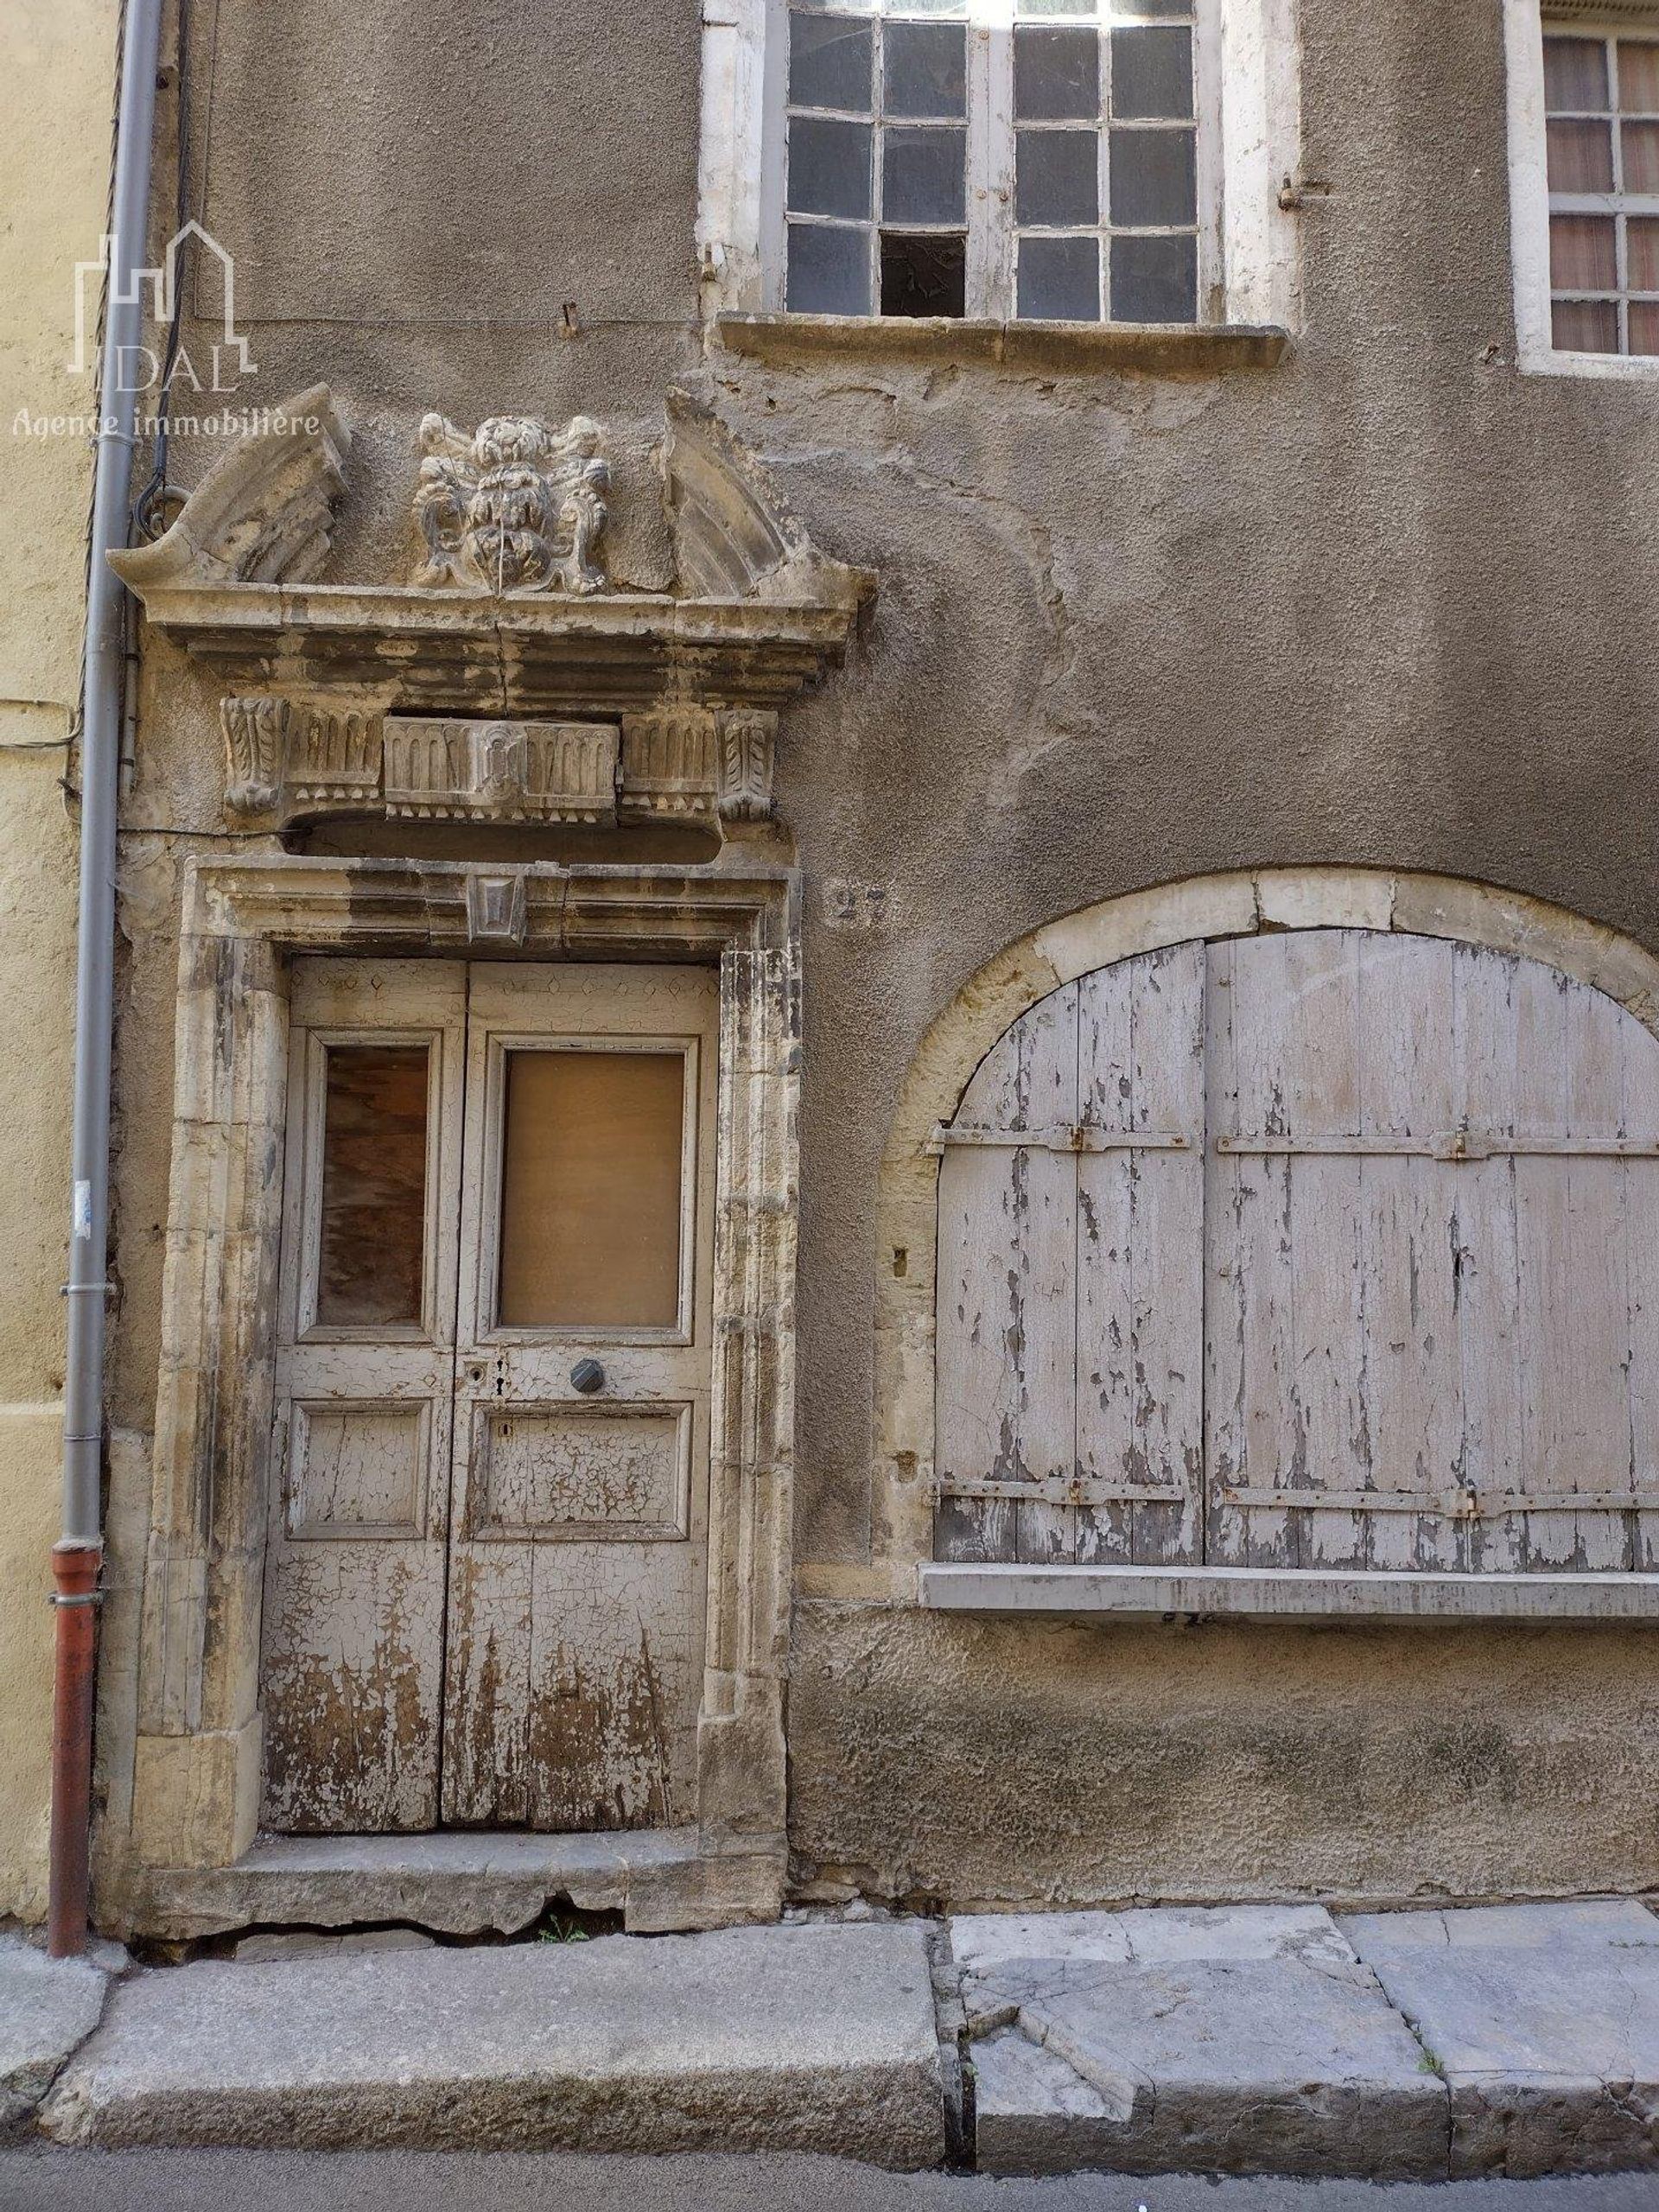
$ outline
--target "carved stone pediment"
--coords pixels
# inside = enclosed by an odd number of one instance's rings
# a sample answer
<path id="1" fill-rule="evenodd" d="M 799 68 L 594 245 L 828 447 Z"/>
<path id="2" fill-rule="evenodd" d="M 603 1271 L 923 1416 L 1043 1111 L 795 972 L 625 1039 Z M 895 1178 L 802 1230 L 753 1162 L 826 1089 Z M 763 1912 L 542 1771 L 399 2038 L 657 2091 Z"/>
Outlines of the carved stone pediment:
<path id="1" fill-rule="evenodd" d="M 303 822 L 344 817 L 612 826 L 619 821 L 716 823 L 763 818 L 770 815 L 776 715 L 768 712 L 677 707 L 624 715 L 618 722 L 488 721 L 385 715 L 328 702 L 257 694 L 227 696 L 219 709 L 226 753 L 226 817 L 243 826 L 281 830 Z"/>
<path id="2" fill-rule="evenodd" d="M 777 709 L 840 660 L 874 578 L 818 552 L 765 474 L 708 410 L 672 397 L 662 465 L 677 572 L 673 594 L 613 589 L 601 552 L 611 481 L 599 425 L 581 416 L 559 430 L 529 416 L 493 416 L 469 433 L 435 414 L 423 418 L 412 498 L 426 552 L 412 583 L 321 583 L 350 438 L 324 386 L 271 411 L 271 423 L 215 465 L 158 543 L 110 556 L 158 629 L 223 679 L 227 816 L 264 828 L 342 811 L 460 820 L 604 823 L 666 817 L 730 822 L 768 814 Z"/>

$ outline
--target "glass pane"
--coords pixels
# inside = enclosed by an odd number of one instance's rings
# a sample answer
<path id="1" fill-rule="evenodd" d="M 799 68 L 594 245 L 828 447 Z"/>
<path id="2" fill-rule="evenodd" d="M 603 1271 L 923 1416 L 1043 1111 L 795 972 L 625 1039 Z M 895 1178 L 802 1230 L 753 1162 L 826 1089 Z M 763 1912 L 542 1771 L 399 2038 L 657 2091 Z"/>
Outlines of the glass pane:
<path id="1" fill-rule="evenodd" d="M 1019 224 L 1062 226 L 1092 226 L 1098 221 L 1098 141 L 1095 130 L 1021 130 L 1017 133 L 1016 184 L 1016 217 Z"/>
<path id="2" fill-rule="evenodd" d="M 1624 112 L 1659 114 L 1659 42 L 1619 41 L 1617 57 L 1620 110 Z"/>
<path id="3" fill-rule="evenodd" d="M 1629 351 L 1635 355 L 1659 355 L 1659 302 L 1632 302 L 1628 308 Z M 1555 342 L 1559 345 L 1562 342 L 1558 336 Z"/>
<path id="4" fill-rule="evenodd" d="M 965 313 L 966 234 L 882 232 L 880 239 L 880 312 L 885 315 L 961 318 Z"/>
<path id="5" fill-rule="evenodd" d="M 1565 111 L 1605 111 L 1609 105 L 1605 46 L 1600 40 L 1551 37 L 1544 41 L 1547 108 L 1552 112 Z"/>
<path id="6" fill-rule="evenodd" d="M 499 1248 L 499 1323 L 506 1327 L 671 1328 L 678 1319 L 684 1058 L 678 1052 L 616 1052 L 520 1049 L 507 1053 Z"/>
<path id="7" fill-rule="evenodd" d="M 1630 292 L 1659 293 L 1659 219 L 1631 216 L 1626 224 L 1626 287 Z"/>
<path id="8" fill-rule="evenodd" d="M 1112 33 L 1111 111 L 1116 118 L 1188 118 L 1193 114 L 1191 32 L 1180 28 L 1116 29 Z"/>
<path id="9" fill-rule="evenodd" d="M 966 115 L 966 30 L 962 25 L 895 23 L 887 25 L 883 37 L 884 111 L 892 116 L 954 118 Z"/>
<path id="10" fill-rule="evenodd" d="M 1614 188 L 1611 122 L 1551 119 L 1547 125 L 1548 187 L 1554 193 L 1610 192 Z M 1626 127 L 1627 143 L 1632 130 L 1650 129 L 1654 126 L 1637 125 Z"/>
<path id="11" fill-rule="evenodd" d="M 957 129 L 923 128 L 889 128 L 883 132 L 883 220 L 898 224 L 961 223 L 965 220 L 965 132 Z"/>
<path id="12" fill-rule="evenodd" d="M 1098 245 L 1093 237 L 1076 238 L 1024 237 L 1019 242 L 1018 276 L 1018 315 L 1028 320 L 1069 320 L 1095 321 L 1099 319 Z"/>
<path id="13" fill-rule="evenodd" d="M 1195 134 L 1191 131 L 1114 130 L 1109 134 L 1109 209 L 1113 226 L 1174 226 L 1193 223 L 1196 217 Z"/>
<path id="14" fill-rule="evenodd" d="M 1092 17 L 1095 13 L 1094 0 L 1017 0 L 1016 13 L 1024 17 Z"/>
<path id="15" fill-rule="evenodd" d="M 1014 34 L 1014 114 L 1020 120 L 1095 119 L 1099 114 L 1099 39 L 1092 29 L 1017 29 Z"/>
<path id="16" fill-rule="evenodd" d="M 1560 291 L 1612 290 L 1617 289 L 1617 258 L 1615 224 L 1611 217 L 1554 213 L 1550 219 L 1552 288 Z"/>
<path id="17" fill-rule="evenodd" d="M 1191 237 L 1113 237 L 1110 251 L 1110 312 L 1113 321 L 1147 323 L 1189 323 L 1197 321 L 1197 242 Z"/>
<path id="18" fill-rule="evenodd" d="M 870 233 L 864 229 L 825 226 L 791 225 L 788 229 L 786 307 L 791 312 L 866 315 L 871 313 L 870 272 Z"/>
<path id="19" fill-rule="evenodd" d="M 1613 302 L 1580 302 L 1558 300 L 1552 303 L 1553 345 L 1559 350 L 1616 353 L 1619 351 L 1617 308 Z"/>
<path id="20" fill-rule="evenodd" d="M 1659 193 L 1659 122 L 1626 123 L 1620 127 L 1624 188 L 1627 192 L 1639 194 Z"/>
<path id="21" fill-rule="evenodd" d="M 362 1045 L 327 1047 L 321 1173 L 317 1320 L 326 1325 L 418 1325 L 422 1316 L 425 1223 L 429 1046 Z"/>
<path id="22" fill-rule="evenodd" d="M 788 168 L 788 207 L 793 212 L 867 219 L 871 213 L 871 153 L 873 128 L 868 124 L 794 118 L 789 126 Z"/>
<path id="23" fill-rule="evenodd" d="M 872 105 L 873 32 L 870 21 L 833 16 L 805 16 L 791 11 L 790 34 L 789 98 L 792 105 L 870 112 Z"/>

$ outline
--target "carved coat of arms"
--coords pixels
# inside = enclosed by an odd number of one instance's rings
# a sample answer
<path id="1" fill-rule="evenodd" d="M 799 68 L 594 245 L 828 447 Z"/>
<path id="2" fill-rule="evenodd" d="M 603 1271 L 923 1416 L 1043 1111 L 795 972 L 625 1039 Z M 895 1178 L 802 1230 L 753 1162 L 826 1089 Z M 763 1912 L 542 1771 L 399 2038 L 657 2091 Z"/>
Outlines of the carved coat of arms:
<path id="1" fill-rule="evenodd" d="M 559 434 L 533 417 L 489 418 L 470 435 L 433 412 L 421 424 L 422 465 L 413 506 L 427 544 L 428 558 L 415 581 L 424 585 L 454 584 L 497 592 L 559 589 L 584 595 L 605 589 L 607 576 L 594 557 L 606 518 L 610 470 L 600 450 L 601 428 L 588 417 L 577 416 Z"/>

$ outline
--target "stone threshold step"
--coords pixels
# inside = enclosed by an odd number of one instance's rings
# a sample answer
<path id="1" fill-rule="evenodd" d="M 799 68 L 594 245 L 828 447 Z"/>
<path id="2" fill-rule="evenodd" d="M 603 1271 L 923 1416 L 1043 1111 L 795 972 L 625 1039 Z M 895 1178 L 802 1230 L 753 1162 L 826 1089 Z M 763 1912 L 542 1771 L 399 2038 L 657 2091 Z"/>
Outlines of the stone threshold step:
<path id="1" fill-rule="evenodd" d="M 407 1835 L 260 1837 L 242 1858 L 226 1867 L 154 1871 L 137 1877 L 120 1919 L 120 1932 L 182 1942 L 251 1926 L 337 1928 L 398 1922 L 445 1935 L 519 1934 L 534 1925 L 551 1900 L 566 1900 L 579 1911 L 620 1911 L 631 1933 L 776 1918 L 782 1870 L 778 1854 L 705 1855 L 695 1827 L 668 1830 L 552 1835 L 515 1833 L 454 1832 Z"/>

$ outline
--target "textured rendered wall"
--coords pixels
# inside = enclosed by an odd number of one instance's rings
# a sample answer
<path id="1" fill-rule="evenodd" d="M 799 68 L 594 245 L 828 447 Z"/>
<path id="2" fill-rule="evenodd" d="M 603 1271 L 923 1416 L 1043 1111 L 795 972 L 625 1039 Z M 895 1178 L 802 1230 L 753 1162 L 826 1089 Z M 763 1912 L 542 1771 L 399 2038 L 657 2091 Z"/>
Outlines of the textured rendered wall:
<path id="1" fill-rule="evenodd" d="M 0 442 L 7 477 L 7 527 L 0 549 L 0 1911 L 35 1919 L 44 1912 L 50 1716 L 49 1547 L 57 1535 L 61 1433 L 64 1243 L 67 1224 L 76 829 L 60 787 L 78 690 L 91 458 L 84 435 L 25 435 L 16 419 L 86 412 L 95 384 L 67 370 L 73 340 L 73 264 L 98 256 L 107 184 L 116 9 L 112 0 L 13 0 L 0 22 L 0 267 L 6 336 L 0 348 Z"/>
<path id="2" fill-rule="evenodd" d="M 207 219 L 238 257 L 264 404 L 325 377 L 356 428 L 352 496 L 332 577 L 404 574 L 416 423 L 433 405 L 467 424 L 502 409 L 590 412 L 616 427 L 620 579 L 663 580 L 648 449 L 669 382 L 693 389 L 766 459 L 821 546 L 880 571 L 881 595 L 848 668 L 785 721 L 778 786 L 807 875 L 797 1548 L 803 1587 L 791 1709 L 795 1840 L 803 1874 L 964 1897 L 1293 1892 L 1463 1894 L 1659 1884 L 1659 1639 L 1602 1633 L 1075 1630 L 942 1622 L 889 1604 L 869 1567 L 875 1173 L 903 1071 L 938 1010 L 1000 948 L 1042 920 L 1136 887 L 1244 865 L 1348 862 L 1477 877 L 1605 919 L 1659 950 L 1654 809 L 1659 386 L 1521 378 L 1513 366 L 1501 27 L 1496 6 L 1439 10 L 1430 33 L 1413 0 L 1303 0 L 1304 171 L 1331 184 L 1300 219 L 1306 327 L 1283 366 L 1191 378 L 1032 373 L 861 349 L 767 366 L 704 342 L 693 255 L 698 22 L 694 0 L 388 5 L 359 22 L 321 0 L 198 12 L 197 111 L 213 88 Z M 220 768 L 211 686 L 155 646 L 123 874 L 133 953 L 122 1061 L 120 1423 L 140 1433 L 152 1420 L 170 1076 L 174 868 L 194 842 L 218 842 Z M 208 454 L 184 449 L 175 473 L 193 482 Z"/>

